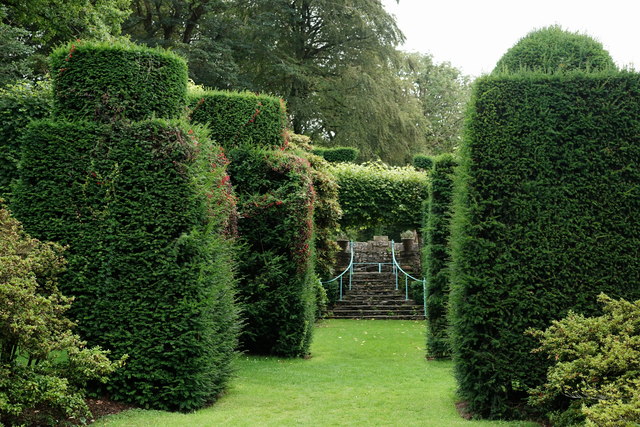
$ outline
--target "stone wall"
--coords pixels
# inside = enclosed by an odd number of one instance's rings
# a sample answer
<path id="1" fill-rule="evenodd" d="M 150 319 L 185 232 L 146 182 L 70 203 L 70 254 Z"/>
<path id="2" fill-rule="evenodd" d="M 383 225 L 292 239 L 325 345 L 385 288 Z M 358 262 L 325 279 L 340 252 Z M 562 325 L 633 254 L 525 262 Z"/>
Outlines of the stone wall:
<path id="1" fill-rule="evenodd" d="M 354 263 L 361 264 L 356 266 L 360 271 L 378 271 L 379 267 L 383 271 L 391 271 L 392 256 L 391 243 L 387 236 L 374 236 L 373 240 L 366 242 L 354 242 Z M 417 277 L 421 277 L 421 266 L 420 247 L 417 237 L 412 239 L 404 239 L 399 243 L 394 243 L 394 247 L 397 259 L 401 267 L 409 273 Z M 350 260 L 350 253 L 348 241 L 339 241 L 338 243 L 343 249 L 338 255 L 335 269 L 336 273 L 342 272 L 348 265 Z M 378 263 L 385 263 L 379 266 Z"/>

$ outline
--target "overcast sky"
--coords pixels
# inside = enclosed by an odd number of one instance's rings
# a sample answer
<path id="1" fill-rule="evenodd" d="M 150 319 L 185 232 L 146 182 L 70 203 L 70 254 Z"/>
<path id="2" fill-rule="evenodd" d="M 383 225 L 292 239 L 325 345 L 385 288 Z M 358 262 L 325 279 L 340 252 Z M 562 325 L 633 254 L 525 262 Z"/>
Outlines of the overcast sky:
<path id="1" fill-rule="evenodd" d="M 388 11 L 396 17 L 400 28 L 407 38 L 402 50 L 430 53 L 437 62 L 449 62 L 464 73 L 475 77 L 491 71 L 500 57 L 521 38 L 534 29 L 556 24 L 573 32 L 586 33 L 602 43 L 618 65 L 640 67 L 640 0 L 634 0 L 527 0 L 400 0 L 398 5 L 395 0 L 381 0 Z"/>

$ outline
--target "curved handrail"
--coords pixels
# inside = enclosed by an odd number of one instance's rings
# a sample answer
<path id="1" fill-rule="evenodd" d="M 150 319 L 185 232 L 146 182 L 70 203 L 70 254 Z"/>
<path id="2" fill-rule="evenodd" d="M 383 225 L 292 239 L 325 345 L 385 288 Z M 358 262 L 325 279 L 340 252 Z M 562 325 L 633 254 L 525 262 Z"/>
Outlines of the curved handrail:
<path id="1" fill-rule="evenodd" d="M 342 277 L 349 271 L 349 288 L 351 291 L 352 285 L 352 281 L 354 258 L 354 254 L 353 241 L 350 241 L 350 260 L 349 264 L 342 273 L 332 279 L 325 281 L 321 281 L 321 283 L 326 284 L 330 283 L 339 279 L 340 281 L 340 302 L 343 298 L 343 281 Z"/>
<path id="2" fill-rule="evenodd" d="M 408 291 L 408 277 L 415 281 L 421 281 L 423 285 L 423 293 L 424 297 L 423 300 L 424 314 L 426 319 L 427 314 L 426 307 L 426 278 L 418 279 L 413 276 L 402 269 L 397 260 L 395 254 L 395 244 L 393 240 L 391 242 L 392 255 L 392 259 L 395 275 L 396 286 L 396 290 L 398 290 L 398 277 L 397 270 L 404 274 L 405 278 L 405 300 L 409 300 Z"/>

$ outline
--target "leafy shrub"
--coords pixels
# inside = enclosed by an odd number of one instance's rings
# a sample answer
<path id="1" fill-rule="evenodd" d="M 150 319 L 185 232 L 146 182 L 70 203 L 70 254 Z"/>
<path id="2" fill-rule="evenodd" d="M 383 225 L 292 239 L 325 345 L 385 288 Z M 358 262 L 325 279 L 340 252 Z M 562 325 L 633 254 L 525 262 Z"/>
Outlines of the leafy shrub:
<path id="1" fill-rule="evenodd" d="M 110 122 L 117 119 L 138 120 L 149 119 L 153 117 L 178 118 L 183 112 L 186 101 L 187 79 L 187 69 L 185 61 L 176 55 L 167 51 L 142 47 L 131 43 L 119 42 L 89 42 L 77 41 L 53 50 L 50 59 L 55 91 L 54 108 L 58 117 L 95 120 Z"/>
<path id="2" fill-rule="evenodd" d="M 340 249 L 335 240 L 340 226 L 339 221 L 342 215 L 342 210 L 339 204 L 339 198 L 338 187 L 336 179 L 330 171 L 330 166 L 324 158 L 311 153 L 310 138 L 302 135 L 290 134 L 289 138 L 290 142 L 289 148 L 296 149 L 294 153 L 308 160 L 311 166 L 312 182 L 315 193 L 314 212 L 314 231 L 315 265 L 316 276 L 326 280 L 333 277 L 337 254 Z"/>
<path id="3" fill-rule="evenodd" d="M 109 361 L 106 353 L 98 347 L 85 348 L 85 342 L 72 332 L 73 323 L 64 317 L 73 299 L 62 295 L 57 286 L 57 277 L 64 269 L 63 248 L 57 244 L 40 242 L 24 233 L 21 226 L 4 207 L 0 207 L 0 424 L 17 425 L 25 423 L 31 425 L 63 425 L 68 417 L 80 420 L 88 418 L 90 413 L 84 399 L 86 383 L 90 380 L 104 381 L 123 363 L 123 359 L 115 363 Z"/>
<path id="4" fill-rule="evenodd" d="M 430 357 L 441 358 L 450 356 L 448 301 L 450 288 L 449 269 L 451 254 L 449 242 L 452 211 L 453 173 L 456 162 L 453 156 L 448 153 L 435 158 L 431 175 L 430 189 L 424 228 L 425 244 L 422 264 L 427 285 L 427 352 Z"/>
<path id="5" fill-rule="evenodd" d="M 313 331 L 316 277 L 313 271 L 313 215 L 314 193 L 309 162 L 289 152 L 249 148 L 230 150 L 231 162 L 229 168 L 232 182 L 238 198 L 239 221 L 238 228 L 243 247 L 239 262 L 239 272 L 243 279 L 239 287 L 239 300 L 242 306 L 245 323 L 240 339 L 243 349 L 254 353 L 278 355 L 288 357 L 304 356 L 308 353 Z"/>
<path id="6" fill-rule="evenodd" d="M 341 147 L 323 148 L 317 147 L 312 150 L 313 154 L 323 157 L 327 161 L 332 163 L 341 162 L 354 162 L 357 158 L 359 154 L 359 149 L 352 147 Z"/>
<path id="7" fill-rule="evenodd" d="M 189 94 L 189 105 L 191 109 L 191 120 L 198 123 L 207 124 L 210 130 L 212 139 L 226 148 L 230 148 L 246 144 L 253 146 L 268 147 L 281 147 L 285 145 L 285 130 L 287 122 L 286 111 L 284 101 L 275 97 L 247 92 L 240 93 L 236 92 L 205 90 L 194 88 Z"/>
<path id="8" fill-rule="evenodd" d="M 421 224 L 422 203 L 428 196 L 427 184 L 429 179 L 424 173 L 417 171 L 411 167 L 392 167 L 379 163 L 369 163 L 361 165 L 349 164 L 332 164 L 330 171 L 336 176 L 339 187 L 339 202 L 343 212 L 343 216 L 340 222 L 342 228 L 353 228 L 357 229 L 372 228 L 379 225 L 395 225 L 404 229 L 418 229 Z"/>
<path id="9" fill-rule="evenodd" d="M 49 117 L 52 107 L 52 98 L 49 81 L 36 84 L 26 83 L 19 83 L 0 89 L 0 196 L 8 200 L 10 195 L 12 181 L 17 178 L 17 166 L 21 152 L 19 140 L 20 135 L 31 120 Z"/>
<path id="10" fill-rule="evenodd" d="M 431 170 L 433 165 L 433 158 L 429 156 L 418 154 L 420 155 L 415 155 L 413 158 L 413 165 L 415 169 Z"/>
<path id="11" fill-rule="evenodd" d="M 574 74 L 530 74 L 487 76 L 476 81 L 456 182 L 452 266 L 453 352 L 461 398 L 469 402 L 469 409 L 476 415 L 495 418 L 518 415 L 526 400 L 526 390 L 541 385 L 548 363 L 530 350 L 536 346 L 533 338 L 522 333 L 529 327 L 542 329 L 571 310 L 586 315 L 596 315 L 599 310 L 595 297 L 601 292 L 630 299 L 640 298 L 640 259 L 637 255 L 640 244 L 640 167 L 640 75 L 633 73 Z"/>
<path id="12" fill-rule="evenodd" d="M 602 294 L 597 298 L 604 306 L 604 314 L 597 317 L 587 317 L 570 311 L 566 318 L 554 322 L 545 331 L 537 330 L 529 331 L 534 337 L 540 340 L 541 346 L 534 351 L 545 354 L 553 365 L 548 369 L 546 383 L 530 391 L 532 404 L 541 405 L 559 398 L 576 399 L 581 403 L 581 411 L 590 426 L 620 426 L 640 423 L 640 300 L 633 302 L 622 300 L 614 300 Z"/>
<path id="13" fill-rule="evenodd" d="M 25 137 L 21 177 L 12 206 L 29 231 L 40 237 L 69 245 L 69 269 L 63 281 L 64 292 L 77 298 L 71 313 L 77 321 L 80 333 L 90 342 L 111 349 L 117 357 L 127 352 L 131 357 L 126 367 L 112 378 L 108 390 L 113 398 L 132 402 L 144 407 L 187 410 L 208 404 L 222 391 L 230 373 L 237 326 L 233 298 L 233 275 L 229 244 L 221 235 L 226 216 L 227 180 L 220 151 L 194 129 L 182 123 L 153 120 L 128 124 L 109 125 L 90 122 L 46 121 L 34 122 Z"/>
<path id="14" fill-rule="evenodd" d="M 558 26 L 552 26 L 533 31 L 519 41 L 511 48 L 505 54 L 497 63 L 494 72 L 506 72 L 535 71 L 549 73 L 580 70 L 594 72 L 616 69 L 615 64 L 609 53 L 604 49 L 601 43 L 586 35 L 567 31 Z"/>

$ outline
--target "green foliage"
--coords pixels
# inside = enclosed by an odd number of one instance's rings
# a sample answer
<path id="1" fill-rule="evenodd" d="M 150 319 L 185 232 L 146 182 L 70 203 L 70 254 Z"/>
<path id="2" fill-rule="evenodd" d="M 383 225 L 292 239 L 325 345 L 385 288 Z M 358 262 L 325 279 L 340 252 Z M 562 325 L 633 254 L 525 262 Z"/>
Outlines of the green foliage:
<path id="1" fill-rule="evenodd" d="M 24 41 L 29 37 L 29 32 L 23 28 L 10 26 L 4 22 L 7 16 L 7 9 L 5 5 L 0 5 L 0 88 L 15 82 L 31 76 L 32 71 L 30 67 L 30 57 L 35 52 L 35 48 L 29 45 Z"/>
<path id="2" fill-rule="evenodd" d="M 263 95 L 258 95 L 248 92 L 243 93 L 205 90 L 194 88 L 189 94 L 189 104 L 191 108 L 191 118 L 194 122 L 203 123 L 209 127 L 212 139 L 226 148 L 230 148 L 246 144 L 256 146 L 275 148 L 284 146 L 286 142 L 285 137 L 285 130 L 287 122 L 285 105 L 283 101 L 275 97 Z"/>
<path id="3" fill-rule="evenodd" d="M 545 331 L 531 330 L 531 334 L 540 341 L 541 346 L 534 351 L 545 354 L 553 364 L 547 371 L 547 381 L 542 385 L 530 391 L 530 402 L 535 405 L 541 405 L 559 398 L 577 399 L 581 404 L 581 411 L 590 426 L 622 426 L 640 423 L 640 300 L 629 302 L 622 300 L 614 300 L 602 294 L 597 298 L 604 306 L 604 314 L 597 317 L 587 317 L 570 311 L 566 318 L 554 322 Z"/>
<path id="4" fill-rule="evenodd" d="M 315 154 L 322 157 L 329 162 L 335 163 L 336 162 L 354 162 L 357 158 L 359 154 L 359 150 L 357 148 L 349 147 L 341 147 L 323 148 L 317 147 L 312 150 L 313 154 Z"/>
<path id="5" fill-rule="evenodd" d="M 450 153 L 455 151 L 460 145 L 464 120 L 464 111 L 470 95 L 470 79 L 449 63 L 435 63 L 432 56 L 418 53 L 405 53 L 405 65 L 402 70 L 404 78 L 411 82 L 411 92 L 419 101 L 425 122 L 424 127 L 425 139 L 422 151 L 433 154 Z"/>
<path id="6" fill-rule="evenodd" d="M 421 154 L 420 154 L 413 156 L 413 161 L 412 163 L 415 169 L 422 169 L 428 171 L 432 170 L 433 162 L 433 157 Z"/>
<path id="7" fill-rule="evenodd" d="M 431 177 L 429 197 L 425 214 L 424 227 L 425 244 L 422 263 L 427 285 L 427 355 L 437 358 L 449 357 L 451 353 L 450 349 L 449 334 L 450 325 L 448 314 L 450 285 L 449 266 L 451 259 L 451 250 L 449 242 L 451 234 L 450 229 L 452 213 L 453 171 L 456 164 L 455 158 L 448 153 L 435 158 Z"/>
<path id="8" fill-rule="evenodd" d="M 522 74 L 484 77 L 476 81 L 461 158 L 461 166 L 456 172 L 452 267 L 453 351 L 461 397 L 476 415 L 496 418 L 514 414 L 526 397 L 525 390 L 540 385 L 547 368 L 547 362 L 531 352 L 535 345 L 533 338 L 522 334 L 528 328 L 546 328 L 552 320 L 564 316 L 570 309 L 585 315 L 598 314 L 596 296 L 601 292 L 617 297 L 640 298 L 640 258 L 636 255 L 640 242 L 640 125 L 640 75 L 633 73 L 574 74 Z"/>
<path id="9" fill-rule="evenodd" d="M 50 115 L 52 107 L 52 97 L 49 83 L 45 81 L 35 84 L 19 83 L 0 89 L 0 196 L 9 199 L 11 182 L 17 178 L 17 165 L 20 158 L 21 149 L 19 138 L 30 121 L 36 119 L 44 118 Z"/>
<path id="10" fill-rule="evenodd" d="M 311 175 L 313 187 L 315 192 L 314 213 L 314 228 L 315 270 L 317 276 L 322 279 L 328 279 L 334 276 L 334 267 L 337 254 L 340 249 L 336 242 L 336 237 L 340 226 L 339 222 L 342 215 L 342 210 L 339 204 L 339 193 L 336 179 L 330 171 L 330 166 L 324 158 L 313 154 L 314 150 L 310 143 L 310 138 L 302 135 L 290 134 L 289 139 L 290 143 L 289 147 L 297 150 L 293 151 L 310 162 L 311 168 Z"/>
<path id="11" fill-rule="evenodd" d="M 243 279 L 239 286 L 239 300 L 245 320 L 241 340 L 242 348 L 254 353 L 296 357 L 308 354 L 313 330 L 316 278 L 313 269 L 313 217 L 314 193 L 309 162 L 286 151 L 245 148 L 230 151 L 231 162 L 229 168 L 234 188 L 238 196 L 239 221 L 238 228 L 243 247 L 239 262 L 239 274 Z"/>
<path id="12" fill-rule="evenodd" d="M 535 71 L 547 73 L 581 70 L 588 72 L 594 72 L 617 69 L 609 53 L 603 48 L 602 44 L 589 36 L 584 34 L 574 33 L 565 30 L 556 25 L 533 31 L 519 41 L 503 55 L 496 65 L 494 72 L 516 73 L 523 71 Z"/>
<path id="13" fill-rule="evenodd" d="M 336 177 L 339 185 L 339 201 L 344 213 L 341 222 L 343 228 L 365 229 L 381 225 L 396 225 L 405 229 L 418 229 L 422 221 L 421 216 L 421 204 L 428 196 L 427 186 L 429 178 L 424 173 L 417 171 L 411 167 L 392 167 L 379 163 L 368 163 L 360 165 L 343 163 L 345 164 L 332 164 L 331 171 Z"/>
<path id="14" fill-rule="evenodd" d="M 187 79 L 187 66 L 183 59 L 172 53 L 156 49 L 145 48 L 126 42 L 87 42 L 77 41 L 53 50 L 51 57 L 51 67 L 54 80 L 54 110 L 59 117 L 110 122 L 114 120 L 142 120 L 154 117 L 177 118 L 183 114 L 186 101 Z"/>
<path id="15" fill-rule="evenodd" d="M 79 420 L 88 418 L 90 414 L 83 398 L 87 381 L 92 380 L 106 381 L 107 377 L 123 364 L 124 358 L 114 364 L 109 361 L 106 353 L 97 347 L 85 348 L 85 343 L 72 331 L 73 323 L 64 317 L 73 299 L 62 295 L 57 286 L 57 278 L 64 270 L 63 248 L 57 244 L 40 242 L 24 233 L 21 226 L 4 207 L 0 207 L 0 424 L 15 425 L 25 423 L 36 425 L 61 425 L 69 416 Z"/>
<path id="16" fill-rule="evenodd" d="M 77 298 L 71 311 L 81 333 L 89 342 L 112 350 L 115 356 L 129 353 L 129 363 L 109 381 L 107 390 L 114 399 L 132 402 L 144 407 L 185 410 L 195 409 L 211 402 L 222 392 L 231 372 L 230 364 L 236 343 L 237 316 L 233 307 L 233 266 L 229 244 L 220 234 L 228 224 L 229 196 L 224 154 L 196 129 L 182 123 L 155 120 L 108 125 L 94 122 L 48 121 L 33 122 L 25 137 L 20 181 L 15 193 L 13 209 L 29 231 L 39 237 L 69 245 L 69 269 L 63 280 L 63 291 Z"/>

